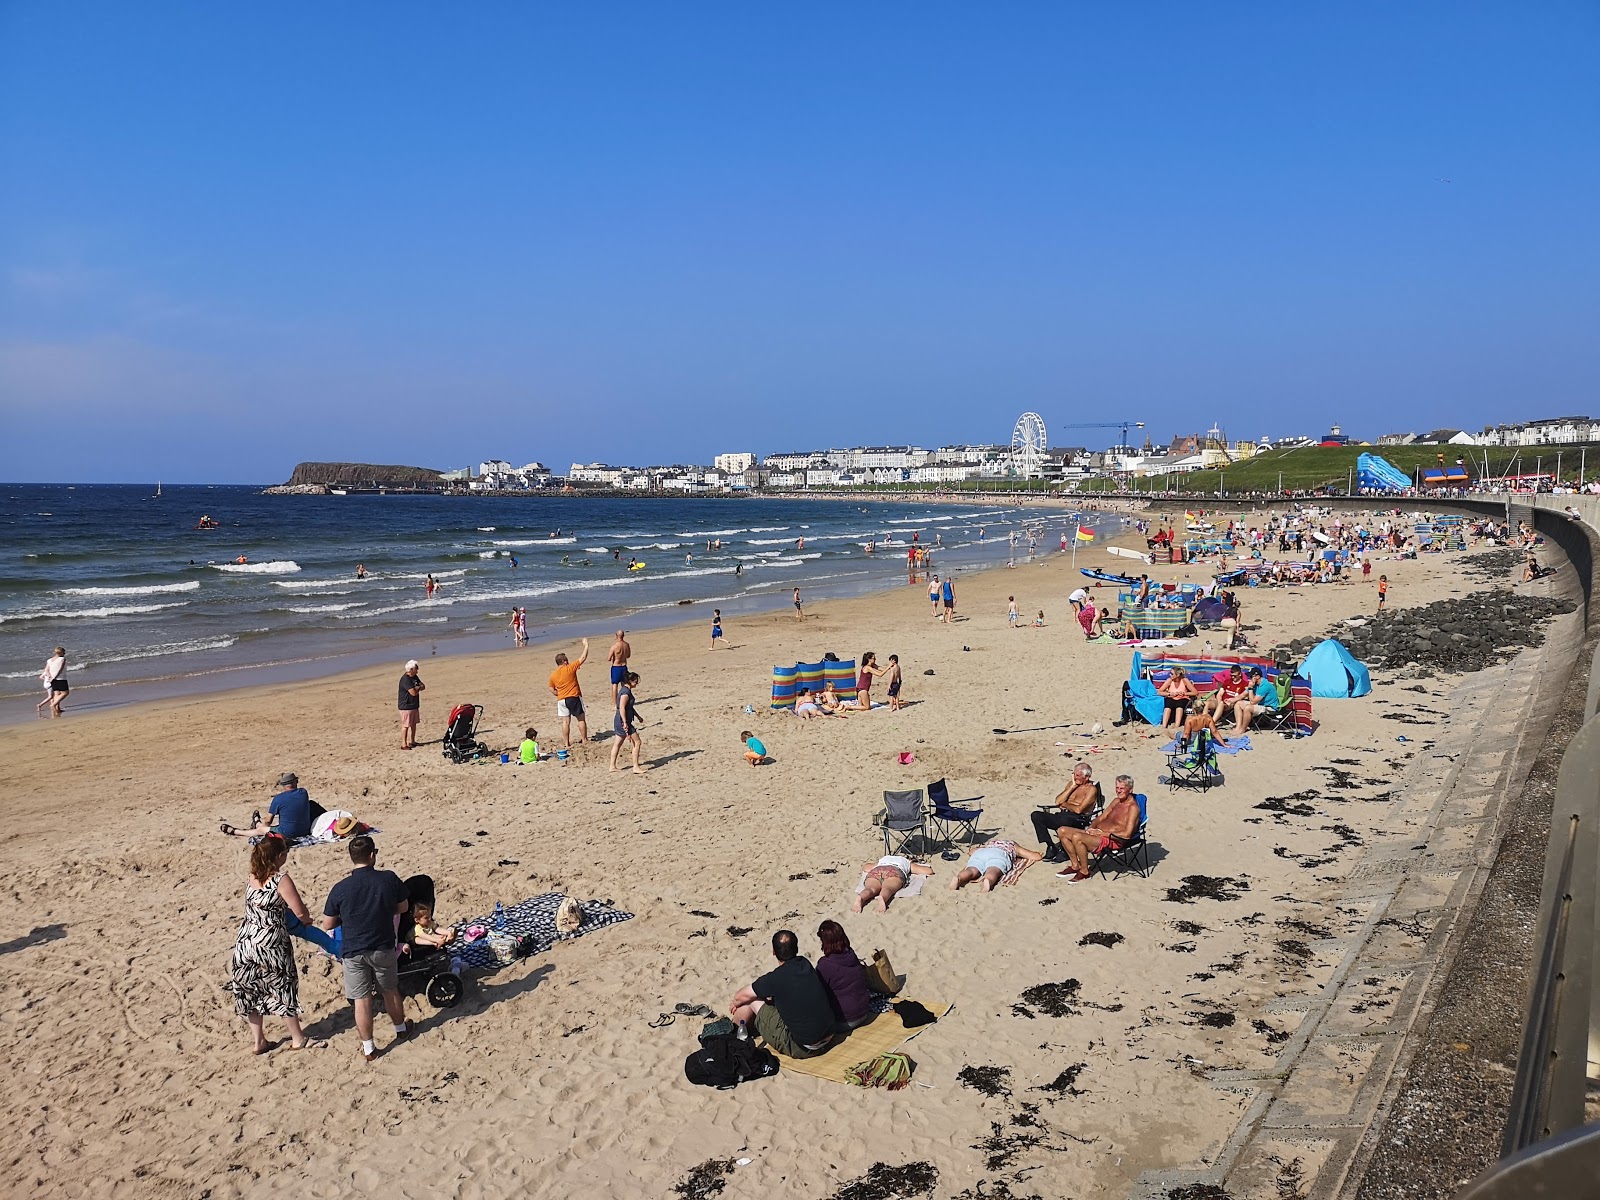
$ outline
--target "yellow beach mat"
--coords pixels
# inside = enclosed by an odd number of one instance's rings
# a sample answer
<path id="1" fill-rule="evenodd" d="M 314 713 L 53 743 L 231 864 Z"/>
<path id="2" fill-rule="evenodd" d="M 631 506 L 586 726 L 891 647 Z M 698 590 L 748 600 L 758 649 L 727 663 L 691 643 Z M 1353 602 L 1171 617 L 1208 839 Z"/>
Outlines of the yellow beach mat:
<path id="1" fill-rule="evenodd" d="M 905 1028 L 898 1014 L 892 1009 L 875 1018 L 872 1022 L 853 1030 L 824 1054 L 800 1059 L 779 1055 L 781 1069 L 843 1084 L 848 1084 L 845 1073 L 849 1068 L 897 1049 L 927 1029 L 932 1028 L 936 1022 L 910 1029 Z M 940 1021 L 953 1009 L 954 1005 L 922 1001 L 923 1005 Z M 896 1002 L 913 998 L 902 994 L 895 998 Z"/>

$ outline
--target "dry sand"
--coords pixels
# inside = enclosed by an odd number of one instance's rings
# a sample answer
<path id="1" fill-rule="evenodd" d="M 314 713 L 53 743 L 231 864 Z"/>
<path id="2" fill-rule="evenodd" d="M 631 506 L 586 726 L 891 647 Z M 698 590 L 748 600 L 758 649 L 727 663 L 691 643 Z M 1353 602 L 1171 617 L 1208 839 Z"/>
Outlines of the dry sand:
<path id="1" fill-rule="evenodd" d="M 934 1163 L 940 1196 L 973 1196 L 980 1180 L 1009 1180 L 1017 1195 L 1120 1196 L 1142 1170 L 1204 1162 L 1233 1130 L 1246 1101 L 1199 1079 L 1198 1067 L 1270 1068 L 1288 1017 L 1260 1018 L 1265 1002 L 1314 990 L 1331 969 L 1316 940 L 1361 922 L 1360 904 L 1341 902 L 1341 882 L 1365 850 L 1400 836 L 1383 801 L 1420 747 L 1397 744 L 1393 705 L 1444 710 L 1443 682 L 1416 696 L 1382 684 L 1368 701 L 1317 702 L 1318 735 L 1297 743 L 1258 733 L 1251 751 L 1223 760 L 1227 786 L 1204 794 L 1168 793 L 1155 734 L 1110 728 L 1130 651 L 1084 643 L 1067 607 L 1068 555 L 959 579 L 957 624 L 931 622 L 924 587 L 815 606 L 804 625 L 783 614 L 727 623 L 727 650 L 707 653 L 708 608 L 689 625 L 633 637 L 649 775 L 609 774 L 602 742 L 575 766 L 449 765 L 432 744 L 402 753 L 393 716 L 395 668 L 0 729 L 7 776 L 1 875 L 11 906 L 0 1017 L 0 1075 L 16 1115 L 6 1153 L 13 1194 L 40 1196 L 665 1196 L 702 1160 L 745 1157 L 723 1195 L 826 1197 L 879 1161 Z M 382 827 L 382 866 L 436 877 L 445 918 L 550 890 L 610 900 L 638 915 L 475 983 L 453 1010 L 420 1009 L 417 1037 L 364 1067 L 334 974 L 297 941 L 307 1024 L 331 1049 L 255 1057 L 223 984 L 245 885 L 245 844 L 217 835 L 219 817 L 241 824 L 291 768 L 323 805 L 347 807 Z M 840 919 L 863 955 L 882 946 L 918 995 L 955 1002 L 954 1013 L 911 1043 L 917 1084 L 899 1093 L 864 1092 L 792 1074 L 721 1093 L 688 1085 L 681 1070 L 701 1022 L 648 1023 L 680 1001 L 723 1008 L 733 991 L 770 966 L 769 932 L 789 925 L 813 957 L 818 921 Z M 954 865 L 887 915 L 849 913 L 852 884 L 882 842 L 871 821 L 884 791 L 947 776 L 957 799 L 982 795 L 983 825 L 1033 845 L 1026 814 L 1051 799 L 1089 744 L 1109 747 L 1088 757 L 1104 787 L 1125 771 L 1150 798 L 1155 874 L 1067 885 L 1042 865 L 996 893 L 945 890 Z M 425 662 L 424 740 L 433 741 L 453 701 L 483 703 L 490 743 L 511 746 L 529 723 L 553 746 L 548 646 Z M 869 650 L 902 656 L 907 709 L 806 724 L 766 710 L 771 664 Z M 1376 607 L 1373 584 L 1249 592 L 1244 618 L 1268 646 Z M 1484 585 L 1457 581 L 1452 558 L 1382 563 L 1400 607 Z M 349 864 L 340 847 L 296 850 L 289 869 L 314 911 Z M 1348 758 L 1357 789 L 1310 801 L 1311 817 L 1257 810 L 1262 798 L 1327 787 L 1331 758 Z M 1018 1000 L 1027 987 L 1075 979 L 1088 1006 L 1059 1018 Z M 1236 899 L 1170 903 L 1165 894 L 1195 873 L 1248 880 Z M 592 710 L 606 710 L 606 628 L 597 628 L 583 685 Z M 1006 1067 L 1009 1094 L 986 1098 L 956 1080 L 964 1065 Z M 750 726 L 777 762 L 747 769 L 736 734 Z M 1026 614 L 1045 608 L 1048 628 L 1007 628 L 1006 596 Z M 1038 1090 L 1081 1063 L 1071 1091 Z M 1110 949 L 1079 940 L 1094 932 L 1122 935 Z M 1079 565 L 1110 564 L 1098 546 Z"/>

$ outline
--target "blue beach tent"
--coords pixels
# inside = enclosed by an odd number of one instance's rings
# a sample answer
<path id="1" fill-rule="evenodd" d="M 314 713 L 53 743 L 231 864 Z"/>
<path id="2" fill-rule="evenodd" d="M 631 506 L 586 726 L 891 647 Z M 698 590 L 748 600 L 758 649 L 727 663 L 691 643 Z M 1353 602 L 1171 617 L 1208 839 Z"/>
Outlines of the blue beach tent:
<path id="1" fill-rule="evenodd" d="M 1310 651 L 1296 673 L 1311 680 L 1312 697 L 1331 698 L 1353 698 L 1367 695 L 1371 690 L 1370 676 L 1367 668 L 1362 664 L 1337 640 L 1328 638 Z"/>

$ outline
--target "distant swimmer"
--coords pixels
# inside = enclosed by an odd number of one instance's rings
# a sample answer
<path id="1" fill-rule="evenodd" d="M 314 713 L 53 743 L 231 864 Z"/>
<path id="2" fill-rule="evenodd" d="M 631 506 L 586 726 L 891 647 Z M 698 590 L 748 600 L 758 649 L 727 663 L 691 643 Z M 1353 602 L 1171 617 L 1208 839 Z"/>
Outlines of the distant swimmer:
<path id="1" fill-rule="evenodd" d="M 865 545 L 865 552 L 870 555 L 874 553 L 875 545 L 870 539 Z"/>
<path id="2" fill-rule="evenodd" d="M 693 557 L 692 552 L 687 552 L 685 556 L 685 565 L 687 566 L 692 565 Z"/>
<path id="3" fill-rule="evenodd" d="M 355 575 L 358 580 L 367 578 L 367 571 L 363 564 L 358 564 Z"/>
<path id="4" fill-rule="evenodd" d="M 802 536 L 797 538 L 796 547 L 799 551 L 805 549 L 805 538 Z"/>
<path id="5" fill-rule="evenodd" d="M 630 556 L 628 567 L 629 570 L 634 570 L 638 562 L 634 556 Z"/>
<path id="6" fill-rule="evenodd" d="M 235 559 L 235 564 L 242 565 L 247 563 L 247 558 L 243 553 Z"/>
<path id="7" fill-rule="evenodd" d="M 519 567 L 519 562 L 517 558 L 513 553 L 509 557 L 509 564 L 511 569 L 515 569 Z"/>
<path id="8" fill-rule="evenodd" d="M 620 561 L 620 549 L 613 551 L 613 557 L 614 561 Z M 632 560 L 630 558 L 630 563 Z"/>
<path id="9" fill-rule="evenodd" d="M 743 566 L 742 562 L 736 562 L 735 570 L 734 573 L 736 577 L 742 575 Z"/>
<path id="10" fill-rule="evenodd" d="M 561 561 L 563 565 L 571 565 L 571 561 L 570 554 L 564 554 Z"/>
<path id="11" fill-rule="evenodd" d="M 427 598 L 431 599 L 437 589 L 437 584 L 430 572 L 426 577 L 425 591 Z"/>

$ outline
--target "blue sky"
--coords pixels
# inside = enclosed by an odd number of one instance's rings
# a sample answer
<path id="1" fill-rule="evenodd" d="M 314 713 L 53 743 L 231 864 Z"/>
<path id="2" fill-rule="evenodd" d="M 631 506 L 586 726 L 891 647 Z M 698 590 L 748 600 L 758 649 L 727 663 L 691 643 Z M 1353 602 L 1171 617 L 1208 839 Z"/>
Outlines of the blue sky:
<path id="1" fill-rule="evenodd" d="M 162 3 L 0 5 L 0 479 L 278 481 L 302 458 L 455 466 L 481 460 L 707 461 L 716 451 L 873 442 L 1006 440 L 1017 413 L 1036 408 L 1051 424 L 1143 418 L 1159 438 L 1221 424 L 1234 436 L 1384 431 L 1600 411 L 1600 83 L 1600 18 L 1593 4 L 1021 5 L 226 5 Z M 1052 442 L 1106 444 L 1115 435 L 1061 429 Z"/>

